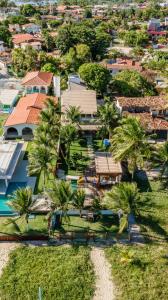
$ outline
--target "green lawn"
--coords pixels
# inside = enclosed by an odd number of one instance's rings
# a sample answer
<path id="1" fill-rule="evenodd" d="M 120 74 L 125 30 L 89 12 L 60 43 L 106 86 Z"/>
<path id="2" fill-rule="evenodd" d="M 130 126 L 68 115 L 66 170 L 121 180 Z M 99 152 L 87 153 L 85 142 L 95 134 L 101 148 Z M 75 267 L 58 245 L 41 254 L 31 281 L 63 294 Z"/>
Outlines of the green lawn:
<path id="1" fill-rule="evenodd" d="M 24 220 L 20 219 L 18 219 L 17 224 L 19 226 L 20 230 L 20 234 L 31 235 L 44 234 L 48 234 L 47 221 L 47 219 L 45 215 L 38 215 L 33 219 L 29 219 L 29 228 L 27 228 L 26 223 Z M 18 234 L 18 233 L 12 224 L 10 224 L 10 223 L 6 217 L 1 217 L 0 220 L 0 234 Z M 5 225 L 8 223 L 10 225 Z"/>
<path id="2" fill-rule="evenodd" d="M 9 262 L 3 273 L 3 274 L 0 280 L 0 298 L 3 300 L 15 299 L 16 300 L 26 299 L 33 300 L 38 299 L 38 290 L 40 286 L 42 289 L 43 295 L 42 299 L 54 300 L 55 299 L 63 300 L 67 299 L 72 300 L 91 300 L 94 290 L 94 281 L 95 281 L 89 254 L 89 249 L 84 247 L 65 247 L 37 247 L 33 248 L 23 247 L 18 249 L 11 253 Z"/>
<path id="3" fill-rule="evenodd" d="M 88 154 L 88 150 L 87 145 L 85 140 L 80 141 L 74 142 L 73 142 L 70 148 L 70 159 L 68 171 L 68 175 L 77 176 L 82 176 L 84 173 L 86 169 L 89 164 L 90 160 Z"/>
<path id="4" fill-rule="evenodd" d="M 168 250 L 168 246 L 148 245 L 143 246 L 114 246 L 111 248 L 105 250 L 107 257 L 111 264 L 112 268 L 112 273 L 114 282 L 116 287 L 116 292 L 118 289 L 116 300 L 164 300 L 168 299 L 168 255 L 167 257 Z M 132 259 L 129 263 L 129 259 L 132 255 Z"/>
<path id="5" fill-rule="evenodd" d="M 74 217 L 70 217 L 69 222 L 64 220 L 62 226 L 61 230 L 64 231 L 84 231 L 89 230 L 97 232 L 102 231 L 107 231 L 113 233 L 119 232 L 118 231 L 118 222 L 115 216 L 104 217 L 100 217 L 100 219 L 99 220 L 94 222 L 88 221 L 82 218 L 73 216 Z"/>
<path id="6" fill-rule="evenodd" d="M 141 225 L 141 229 L 142 231 L 146 236 L 149 240 L 153 240 L 156 242 L 163 242 L 167 241 L 168 237 L 168 195 L 167 190 L 165 190 L 160 182 L 161 181 L 151 181 L 143 185 L 141 182 L 140 186 L 142 194 L 145 198 L 147 196 L 150 202 L 150 207 L 147 209 L 143 209 L 142 208 L 140 217 L 138 219 L 139 224 Z"/>
<path id="7" fill-rule="evenodd" d="M 3 125 L 8 116 L 8 114 L 0 114 L 0 136 L 2 136 L 3 132 Z"/>

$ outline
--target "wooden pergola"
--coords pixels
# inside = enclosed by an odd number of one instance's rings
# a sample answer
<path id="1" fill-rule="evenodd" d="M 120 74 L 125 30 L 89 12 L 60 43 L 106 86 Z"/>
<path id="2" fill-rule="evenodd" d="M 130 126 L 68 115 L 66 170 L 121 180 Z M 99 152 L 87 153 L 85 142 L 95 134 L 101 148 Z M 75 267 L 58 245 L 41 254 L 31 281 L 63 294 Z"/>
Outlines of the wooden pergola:
<path id="1" fill-rule="evenodd" d="M 104 179 L 109 180 L 109 182 L 118 182 L 121 180 L 122 170 L 121 165 L 119 162 L 115 162 L 110 152 L 96 152 L 95 154 L 95 158 L 96 174 L 98 177 L 98 185 L 102 184 L 101 183 L 101 180 Z"/>

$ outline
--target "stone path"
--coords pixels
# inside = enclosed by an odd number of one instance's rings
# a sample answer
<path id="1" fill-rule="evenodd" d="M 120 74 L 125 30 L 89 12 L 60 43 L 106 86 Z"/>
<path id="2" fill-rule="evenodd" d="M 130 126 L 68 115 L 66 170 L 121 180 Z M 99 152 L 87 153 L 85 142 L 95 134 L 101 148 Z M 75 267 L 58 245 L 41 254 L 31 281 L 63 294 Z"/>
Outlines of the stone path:
<path id="1" fill-rule="evenodd" d="M 2 242 L 1 244 L 0 242 L 0 276 L 1 276 L 3 269 L 6 265 L 8 261 L 10 252 L 15 249 L 15 248 L 19 246 L 19 244 L 15 243 Z"/>
<path id="2" fill-rule="evenodd" d="M 85 175 L 88 176 L 95 176 L 95 157 L 94 153 L 93 144 L 92 136 L 91 135 L 87 135 L 89 136 L 86 136 L 87 141 L 88 155 L 90 157 L 90 161 L 89 166 L 86 170 Z"/>
<path id="3" fill-rule="evenodd" d="M 91 260 L 94 266 L 95 276 L 96 274 L 96 288 L 93 300 L 113 300 L 115 299 L 114 294 L 114 287 L 111 276 L 111 267 L 109 263 L 107 262 L 103 249 L 97 248 L 98 247 L 93 247 L 91 251 Z"/>

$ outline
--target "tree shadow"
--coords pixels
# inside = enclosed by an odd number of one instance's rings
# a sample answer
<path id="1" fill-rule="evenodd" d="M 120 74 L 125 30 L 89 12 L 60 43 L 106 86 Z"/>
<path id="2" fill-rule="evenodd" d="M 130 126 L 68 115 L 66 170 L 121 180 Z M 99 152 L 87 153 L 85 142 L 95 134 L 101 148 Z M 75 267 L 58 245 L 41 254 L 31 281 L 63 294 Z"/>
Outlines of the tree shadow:
<path id="1" fill-rule="evenodd" d="M 139 189 L 140 192 L 150 192 L 152 191 L 150 183 L 148 179 L 148 177 L 145 171 L 143 170 L 139 171 L 135 176 L 135 180 Z"/>
<path id="2" fill-rule="evenodd" d="M 159 220 L 156 218 L 150 215 L 146 216 L 141 216 L 137 217 L 138 224 L 139 222 L 141 225 L 149 227 L 149 228 L 153 230 L 152 231 L 161 236 L 165 239 L 164 240 L 168 241 L 168 235 L 165 229 L 160 226 L 159 224 Z"/>

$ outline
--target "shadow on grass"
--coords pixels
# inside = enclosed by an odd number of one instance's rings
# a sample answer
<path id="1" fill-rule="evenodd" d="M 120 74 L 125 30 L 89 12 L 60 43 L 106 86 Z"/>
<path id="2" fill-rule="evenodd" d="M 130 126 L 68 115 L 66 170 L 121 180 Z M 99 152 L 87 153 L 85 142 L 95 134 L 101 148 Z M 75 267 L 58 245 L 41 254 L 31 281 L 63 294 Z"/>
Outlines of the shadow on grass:
<path id="1" fill-rule="evenodd" d="M 159 221 L 158 219 L 153 217 L 150 215 L 148 216 L 139 216 L 137 219 L 137 220 L 141 225 L 149 227 L 154 232 L 159 235 L 163 237 L 164 240 L 168 241 L 168 235 L 166 231 L 159 225 Z M 149 237 L 151 236 L 151 237 L 153 236 L 147 233 L 145 234 L 143 234 Z M 159 239 L 163 239 L 162 238 L 156 237 L 155 238 L 159 240 Z"/>

